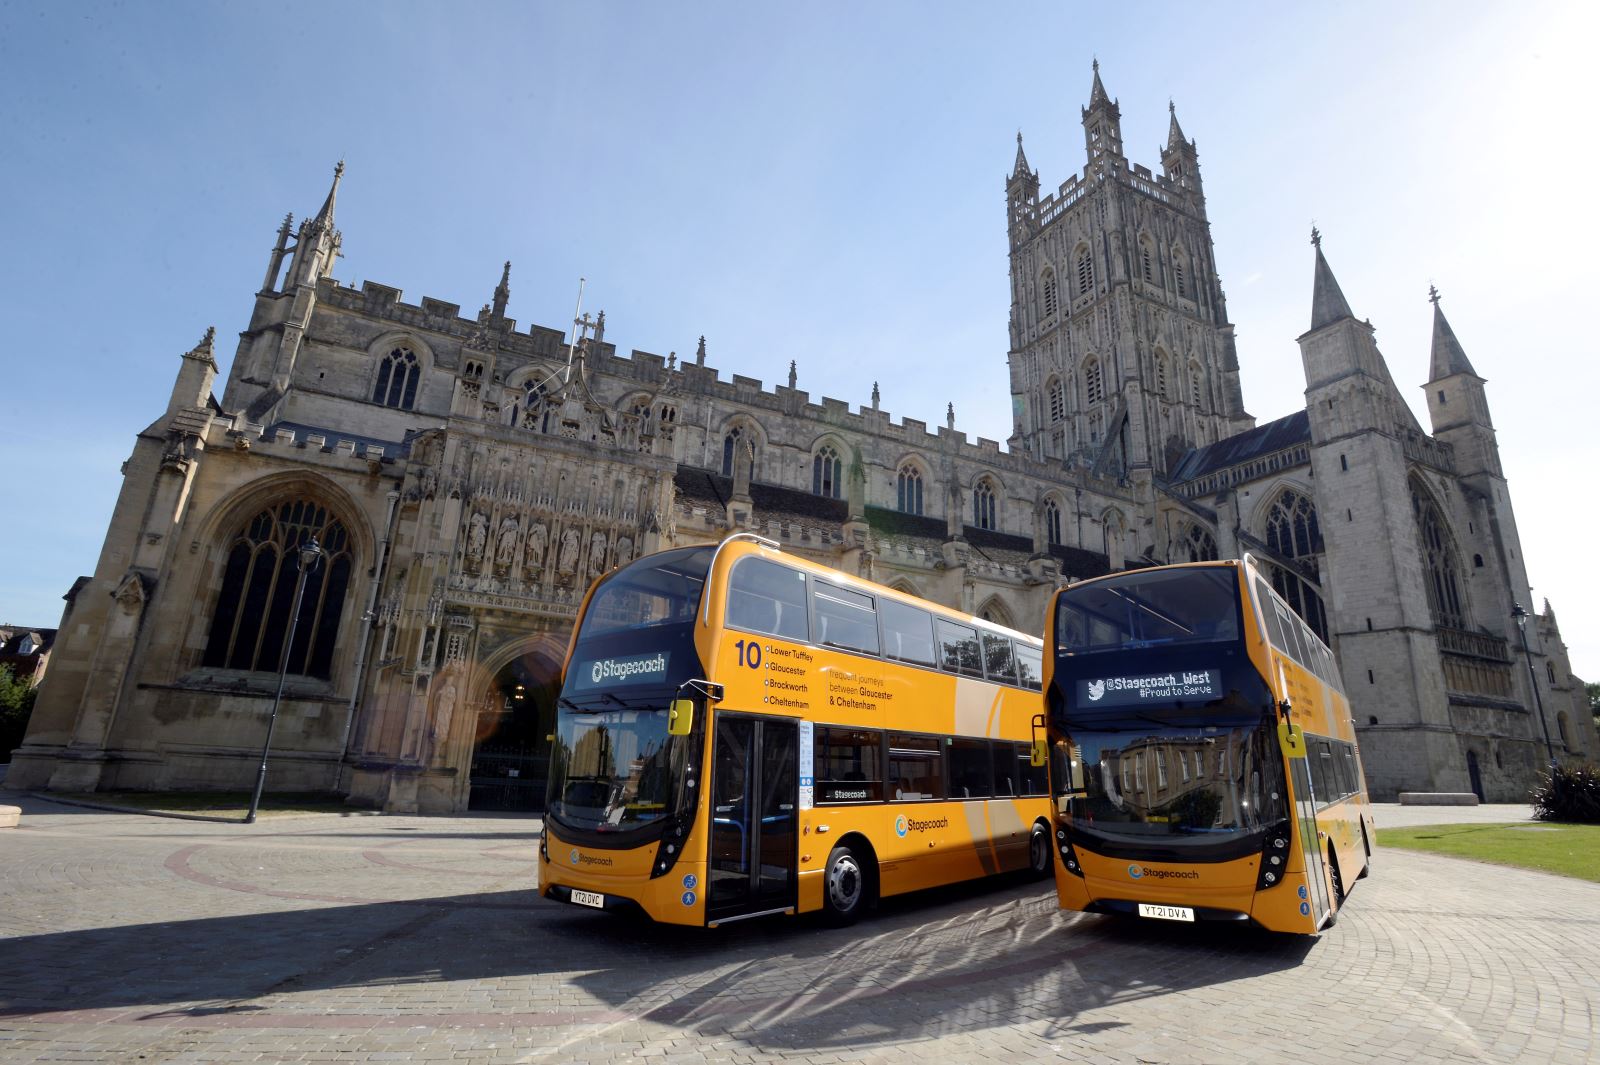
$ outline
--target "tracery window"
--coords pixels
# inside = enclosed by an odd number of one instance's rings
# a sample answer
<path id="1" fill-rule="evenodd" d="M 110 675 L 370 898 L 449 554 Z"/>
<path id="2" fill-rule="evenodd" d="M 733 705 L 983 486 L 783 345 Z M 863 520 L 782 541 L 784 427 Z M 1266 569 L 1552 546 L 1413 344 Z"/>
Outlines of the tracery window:
<path id="1" fill-rule="evenodd" d="M 1085 295 L 1091 292 L 1094 286 L 1094 270 L 1092 256 L 1090 250 L 1086 246 L 1079 251 L 1076 263 L 1077 289 L 1079 295 Z"/>
<path id="2" fill-rule="evenodd" d="M 1190 388 L 1192 405 L 1197 409 L 1201 408 L 1204 391 L 1203 372 L 1199 362 L 1192 360 L 1189 365 Z"/>
<path id="3" fill-rule="evenodd" d="M 1140 239 L 1140 264 L 1142 277 L 1145 282 L 1153 282 L 1154 278 L 1153 260 L 1154 254 L 1152 246 L 1148 239 Z"/>
<path id="4" fill-rule="evenodd" d="M 1186 529 L 1179 547 L 1178 558 L 1190 562 L 1213 561 L 1219 558 L 1218 548 L 1214 536 L 1203 526 L 1191 523 Z"/>
<path id="5" fill-rule="evenodd" d="M 1102 402 L 1105 396 L 1104 389 L 1104 383 L 1101 364 L 1097 357 L 1091 356 L 1083 363 L 1083 372 L 1085 388 L 1085 395 L 1087 404 L 1092 405 Z"/>
<path id="6" fill-rule="evenodd" d="M 396 347 L 381 361 L 373 395 L 373 402 L 390 407 L 413 410 L 420 372 L 420 365 L 415 354 L 407 347 Z"/>
<path id="7" fill-rule="evenodd" d="M 836 449 L 829 445 L 824 445 L 813 457 L 813 493 L 828 498 L 842 498 L 842 462 Z"/>
<path id="8" fill-rule="evenodd" d="M 1291 489 L 1283 489 L 1268 510 L 1265 537 L 1269 548 L 1279 556 L 1294 560 L 1311 572 L 1314 578 L 1320 575 L 1320 557 L 1324 550 L 1318 517 L 1314 506 L 1307 497 Z M 1272 565 L 1272 585 L 1316 634 L 1326 642 L 1328 638 L 1325 610 L 1317 587 L 1289 569 Z"/>
<path id="9" fill-rule="evenodd" d="M 1062 545 L 1061 522 L 1061 513 L 1059 505 L 1053 500 L 1048 500 L 1045 506 L 1044 520 L 1046 541 L 1049 546 Z"/>
<path id="10" fill-rule="evenodd" d="M 321 505 L 304 499 L 269 506 L 244 525 L 230 544 L 203 662 L 206 667 L 277 672 L 280 665 L 298 574 L 299 548 L 314 536 L 323 552 L 322 560 L 307 575 L 286 672 L 330 680 L 333 653 L 352 566 L 349 538 L 342 524 Z"/>
<path id="11" fill-rule="evenodd" d="M 1156 383 L 1158 395 L 1163 399 L 1171 398 L 1169 392 L 1169 364 L 1165 352 L 1158 352 L 1156 359 Z"/>
<path id="12" fill-rule="evenodd" d="M 736 453 L 738 447 L 749 447 L 752 463 L 751 474 L 754 478 L 755 437 L 753 433 L 746 433 L 744 425 L 735 425 L 726 434 L 723 441 L 722 474 L 730 477 L 734 475 Z"/>
<path id="13" fill-rule="evenodd" d="M 1185 263 L 1181 251 L 1175 251 L 1173 257 L 1173 263 L 1172 267 L 1175 287 L 1178 296 L 1188 298 L 1188 293 L 1185 272 Z"/>
<path id="14" fill-rule="evenodd" d="M 978 528 L 993 531 L 996 527 L 996 491 L 992 482 L 985 478 L 979 480 L 974 488 L 973 497 L 974 519 L 973 524 Z"/>
<path id="15" fill-rule="evenodd" d="M 923 514 L 923 481 L 920 469 L 912 463 L 907 463 L 900 467 L 897 476 L 897 508 L 900 512 L 919 516 Z"/>
<path id="16" fill-rule="evenodd" d="M 542 382 L 531 379 L 523 385 L 522 394 L 517 402 L 512 405 L 510 424 L 515 427 L 530 429 L 548 428 L 542 424 L 546 413 L 545 404 L 547 396 L 545 387 Z"/>
<path id="17" fill-rule="evenodd" d="M 1458 577 L 1459 568 L 1446 521 L 1427 489 L 1413 476 L 1410 481 L 1413 510 L 1422 542 L 1425 584 L 1429 604 L 1434 620 L 1441 625 L 1454 628 L 1465 628 L 1462 600 Z"/>
<path id="18" fill-rule="evenodd" d="M 1060 379 L 1052 377 L 1047 386 L 1049 414 L 1051 422 L 1058 422 L 1064 418 L 1065 413 L 1064 390 Z"/>
<path id="19" fill-rule="evenodd" d="M 1055 316 L 1058 306 L 1058 284 L 1054 269 L 1046 267 L 1041 278 L 1042 300 L 1042 310 L 1043 318 L 1048 319 Z"/>

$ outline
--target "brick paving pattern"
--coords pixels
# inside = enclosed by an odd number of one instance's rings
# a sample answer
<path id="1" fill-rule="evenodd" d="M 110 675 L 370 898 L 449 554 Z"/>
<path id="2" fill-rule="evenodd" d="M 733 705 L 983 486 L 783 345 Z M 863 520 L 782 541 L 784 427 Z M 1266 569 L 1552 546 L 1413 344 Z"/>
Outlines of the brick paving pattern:
<path id="1" fill-rule="evenodd" d="M 153 1063 L 450 1061 L 596 1063 L 619 1061 L 1019 1062 L 1591 1062 L 1600 1054 L 1600 884 L 1382 849 L 1374 877 L 1357 883 L 1336 927 L 1313 941 L 1229 928 L 1145 924 L 1057 912 L 1049 887 L 1015 880 L 892 900 L 853 930 L 831 930 L 809 920 L 751 921 L 712 931 L 663 928 L 539 900 L 534 890 L 537 820 L 510 818 L 319 817 L 235 827 L 71 808 L 13 794 L 2 801 L 24 806 L 23 826 L 0 837 L 0 1062 L 124 1061 Z M 1400 813 L 1413 824 L 1452 813 Z"/>

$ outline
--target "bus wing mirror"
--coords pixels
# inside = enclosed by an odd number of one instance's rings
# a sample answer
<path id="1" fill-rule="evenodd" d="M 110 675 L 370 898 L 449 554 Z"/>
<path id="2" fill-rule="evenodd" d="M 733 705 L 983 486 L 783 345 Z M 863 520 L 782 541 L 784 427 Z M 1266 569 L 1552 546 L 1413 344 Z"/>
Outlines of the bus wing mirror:
<path id="1" fill-rule="evenodd" d="M 1043 739 L 1034 739 L 1030 746 L 1030 765 L 1034 767 L 1041 767 L 1047 764 L 1047 742 Z"/>
<path id="2" fill-rule="evenodd" d="M 687 736 L 692 731 L 694 714 L 694 704 L 691 699 L 672 699 L 668 712 L 668 734 L 676 736 Z"/>

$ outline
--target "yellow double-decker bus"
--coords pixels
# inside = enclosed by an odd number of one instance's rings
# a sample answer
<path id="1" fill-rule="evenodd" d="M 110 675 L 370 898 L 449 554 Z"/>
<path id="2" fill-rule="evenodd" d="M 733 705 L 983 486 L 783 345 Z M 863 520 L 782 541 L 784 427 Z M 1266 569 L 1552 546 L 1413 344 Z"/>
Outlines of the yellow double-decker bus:
<path id="1" fill-rule="evenodd" d="M 878 898 L 1012 870 L 1047 874 L 1051 861 L 1047 772 L 1031 745 L 1041 694 L 1042 641 L 783 553 L 770 540 L 737 533 L 719 544 L 679 548 L 643 557 L 597 580 L 580 611 L 564 669 L 539 869 L 544 897 L 601 909 L 641 911 L 659 922 L 709 926 L 766 914 L 820 912 L 839 924 L 853 921 Z"/>
<path id="2" fill-rule="evenodd" d="M 1248 556 L 1242 560 L 1167 566 L 1117 574 L 1070 586 L 1056 593 L 1047 614 L 1046 729 L 1050 745 L 1058 897 L 1062 908 L 1183 921 L 1248 921 L 1274 931 L 1314 933 L 1333 922 L 1350 883 L 1369 872 L 1373 826 L 1349 707 L 1331 651 L 1273 589 Z"/>

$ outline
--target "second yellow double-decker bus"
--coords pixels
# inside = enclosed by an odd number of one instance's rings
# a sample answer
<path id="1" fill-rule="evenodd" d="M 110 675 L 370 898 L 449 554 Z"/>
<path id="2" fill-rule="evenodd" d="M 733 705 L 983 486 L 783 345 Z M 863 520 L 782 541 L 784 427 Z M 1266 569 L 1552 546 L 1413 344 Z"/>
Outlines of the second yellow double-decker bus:
<path id="1" fill-rule="evenodd" d="M 1047 616 L 1046 702 L 1055 813 L 1056 883 L 1063 908 L 1183 921 L 1251 921 L 1270 930 L 1313 933 L 1334 921 L 1349 883 L 1369 869 L 1373 828 L 1350 712 L 1332 653 L 1276 593 L 1249 559 L 1142 569 L 1084 582 L 1057 592 Z"/>
<path id="2" fill-rule="evenodd" d="M 580 612 L 564 673 L 540 861 L 542 895 L 600 909 L 641 911 L 660 922 L 710 926 L 758 915 L 821 911 L 841 924 L 855 919 L 875 898 L 1011 870 L 1048 871 L 1051 860 L 1046 770 L 1031 758 L 1031 736 L 1040 701 L 1042 641 L 783 553 L 754 535 L 736 534 L 720 544 L 681 548 L 643 557 L 597 581 Z"/>

